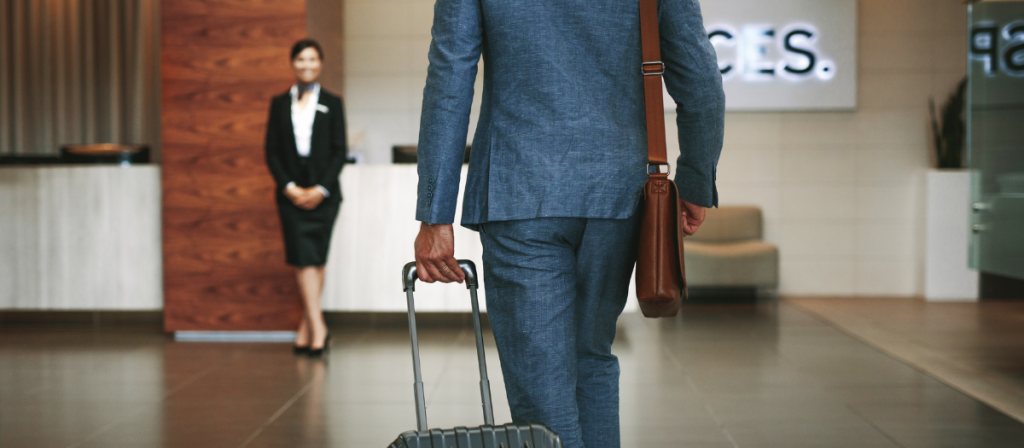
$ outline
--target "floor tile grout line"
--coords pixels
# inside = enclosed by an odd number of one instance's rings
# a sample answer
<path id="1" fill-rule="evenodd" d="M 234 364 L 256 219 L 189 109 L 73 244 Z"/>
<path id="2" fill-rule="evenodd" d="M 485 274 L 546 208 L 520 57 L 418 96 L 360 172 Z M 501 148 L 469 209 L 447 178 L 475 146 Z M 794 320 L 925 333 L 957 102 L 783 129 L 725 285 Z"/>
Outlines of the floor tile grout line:
<path id="1" fill-rule="evenodd" d="M 720 427 L 721 433 L 722 432 L 733 446 L 735 448 L 740 448 L 738 444 L 731 435 L 729 431 L 723 426 L 724 427 Z"/>
<path id="2" fill-rule="evenodd" d="M 732 437 L 725 424 L 704 397 L 702 393 L 697 388 L 691 377 L 687 374 L 686 378 L 691 388 L 695 391 L 697 396 L 707 413 L 709 414 L 716 424 L 719 430 L 733 446 L 733 448 L 740 448 L 737 442 Z"/>
<path id="3" fill-rule="evenodd" d="M 249 445 L 254 440 L 269 426 L 303 396 L 311 390 L 313 385 L 317 378 L 312 378 L 309 382 L 286 402 L 266 421 L 249 436 L 238 448 L 243 448 Z"/>
<path id="4" fill-rule="evenodd" d="M 69 448 L 76 448 L 85 444 L 98 437 L 107 431 L 123 422 L 127 419 L 127 416 L 123 416 L 102 427 L 93 433 L 87 436 L 82 441 L 76 442 L 70 445 L 69 444 Z M 130 414 L 134 416 L 134 413 Z"/>
<path id="5" fill-rule="evenodd" d="M 89 435 L 82 440 L 69 445 L 68 448 L 76 448 L 85 444 L 98 437 L 107 431 L 127 420 L 130 417 L 137 414 L 134 412 L 130 412 L 118 418 Z M 188 379 L 178 386 L 167 392 L 162 396 L 160 402 L 206 375 L 219 368 L 224 362 L 220 364 L 212 366 Z"/>
<path id="6" fill-rule="evenodd" d="M 873 343 L 853 331 L 848 330 L 845 326 L 834 320 L 826 317 L 822 314 L 794 303 L 787 303 L 787 305 L 822 323 L 844 335 L 918 372 L 930 378 L 934 379 L 979 401 L 981 401 L 951 384 L 948 384 L 932 375 L 931 373 L 913 363 L 906 361 L 901 357 L 878 344 Z"/>
<path id="7" fill-rule="evenodd" d="M 734 439 L 724 423 L 705 398 L 703 394 L 696 385 L 690 375 L 684 373 L 687 383 L 690 388 L 696 395 L 698 399 L 703 405 L 705 411 L 709 414 L 716 424 L 719 430 L 733 446 L 733 448 L 740 448 L 738 444 Z"/>
<path id="8" fill-rule="evenodd" d="M 218 369 L 228 361 L 224 361 L 219 364 L 212 366 L 190 378 L 185 381 L 177 386 L 166 392 L 161 399 L 163 400 L 168 398 L 172 395 L 178 392 L 192 384 L 207 375 Z"/>
<path id="9" fill-rule="evenodd" d="M 717 414 L 710 405 L 702 399 L 701 400 L 704 408 L 712 418 L 715 422 L 718 427 L 720 428 L 724 427 L 724 423 L 721 420 Z"/>
<path id="10" fill-rule="evenodd" d="M 706 412 L 712 417 L 719 429 L 726 437 L 735 448 L 739 448 L 738 444 L 734 440 L 717 414 L 704 397 L 702 393 L 693 380 L 692 377 L 684 372 L 681 361 L 665 346 L 661 348 L 685 377 L 689 387 L 697 396 L 703 405 Z"/>
<path id="11" fill-rule="evenodd" d="M 668 347 L 667 344 L 662 344 L 661 349 L 662 353 L 668 357 L 679 371 L 685 374 L 685 370 L 682 363 Z"/>
<path id="12" fill-rule="evenodd" d="M 851 405 L 847 404 L 847 408 L 853 413 L 870 425 L 874 429 L 880 433 L 898 447 L 901 448 L 905 448 L 905 446 L 896 439 L 874 423 L 874 422 L 859 412 Z"/>
<path id="13" fill-rule="evenodd" d="M 909 360 L 895 352 L 858 334 L 854 331 L 847 328 L 835 320 L 831 319 L 820 313 L 790 301 L 786 301 L 787 305 L 833 328 L 841 333 L 890 358 L 944 385 L 1017 421 L 1024 423 L 1024 416 L 1004 410 L 1002 406 L 989 400 L 985 399 L 954 381 L 948 381 L 942 373 L 932 372 L 915 362 Z"/>
<path id="14" fill-rule="evenodd" d="M 433 384 L 429 387 L 429 391 L 425 395 L 425 400 L 430 401 L 428 398 L 432 398 L 439 388 L 455 357 L 456 348 L 465 337 L 467 330 L 463 329 L 456 335 L 448 346 L 447 354 L 443 361 L 442 367 Z"/>

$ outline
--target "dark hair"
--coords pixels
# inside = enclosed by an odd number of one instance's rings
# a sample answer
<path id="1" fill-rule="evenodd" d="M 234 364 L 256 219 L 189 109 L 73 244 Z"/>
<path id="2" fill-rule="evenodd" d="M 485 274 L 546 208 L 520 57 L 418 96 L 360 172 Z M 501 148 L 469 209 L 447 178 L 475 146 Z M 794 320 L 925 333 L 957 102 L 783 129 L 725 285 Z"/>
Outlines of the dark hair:
<path id="1" fill-rule="evenodd" d="M 324 58 L 324 54 L 322 49 L 320 45 L 316 40 L 310 39 L 304 39 L 299 41 L 294 44 L 291 50 L 291 60 L 293 60 L 304 50 L 308 48 L 314 48 L 317 52 L 321 60 L 325 59 Z"/>

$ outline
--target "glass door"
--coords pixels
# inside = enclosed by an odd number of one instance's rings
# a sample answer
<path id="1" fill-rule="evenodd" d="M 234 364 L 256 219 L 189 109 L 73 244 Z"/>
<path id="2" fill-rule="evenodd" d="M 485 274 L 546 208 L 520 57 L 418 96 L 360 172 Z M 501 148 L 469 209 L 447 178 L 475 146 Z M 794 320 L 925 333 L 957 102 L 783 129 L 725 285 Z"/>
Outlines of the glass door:
<path id="1" fill-rule="evenodd" d="M 972 173 L 972 210 L 971 267 L 983 272 L 1024 279 L 1024 2 L 982 2 L 970 6 L 967 129 L 969 167 Z"/>

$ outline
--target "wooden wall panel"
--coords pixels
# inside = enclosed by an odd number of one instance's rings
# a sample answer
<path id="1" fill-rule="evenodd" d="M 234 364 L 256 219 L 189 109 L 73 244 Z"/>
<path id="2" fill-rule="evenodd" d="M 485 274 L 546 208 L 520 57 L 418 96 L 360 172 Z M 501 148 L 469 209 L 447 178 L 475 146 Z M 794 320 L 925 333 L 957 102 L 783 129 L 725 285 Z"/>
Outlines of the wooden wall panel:
<path id="1" fill-rule="evenodd" d="M 344 94 L 344 2 L 340 0 L 307 0 L 307 26 L 309 37 L 317 40 L 321 45 L 325 54 L 320 82 L 324 88 L 336 93 Z"/>
<path id="2" fill-rule="evenodd" d="M 263 160 L 263 141 L 270 97 L 286 90 L 294 82 L 287 59 L 291 44 L 306 36 L 306 0 L 162 0 L 162 24 L 163 240 L 164 245 L 165 330 L 290 330 L 296 327 L 302 310 L 292 269 L 285 265 L 283 243 L 273 195 L 273 182 Z"/>

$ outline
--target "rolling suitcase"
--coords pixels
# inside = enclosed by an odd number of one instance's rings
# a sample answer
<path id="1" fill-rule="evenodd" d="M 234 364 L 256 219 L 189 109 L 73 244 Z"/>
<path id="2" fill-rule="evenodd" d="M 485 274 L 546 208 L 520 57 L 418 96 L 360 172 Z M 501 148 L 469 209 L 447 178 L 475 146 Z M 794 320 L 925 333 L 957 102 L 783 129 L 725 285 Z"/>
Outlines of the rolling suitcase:
<path id="1" fill-rule="evenodd" d="M 461 427 L 450 429 L 428 429 L 423 385 L 420 364 L 414 302 L 414 288 L 417 275 L 415 262 L 408 263 L 403 270 L 403 284 L 407 297 L 414 376 L 414 389 L 418 429 L 401 434 L 388 448 L 562 448 L 562 442 L 558 435 L 547 427 L 537 424 L 507 424 L 499 426 L 494 426 L 489 382 L 487 376 L 479 307 L 477 298 L 478 280 L 475 264 L 468 260 L 458 260 L 459 265 L 466 275 L 465 283 L 470 292 L 480 375 L 480 387 L 485 425 L 471 428 Z"/>

